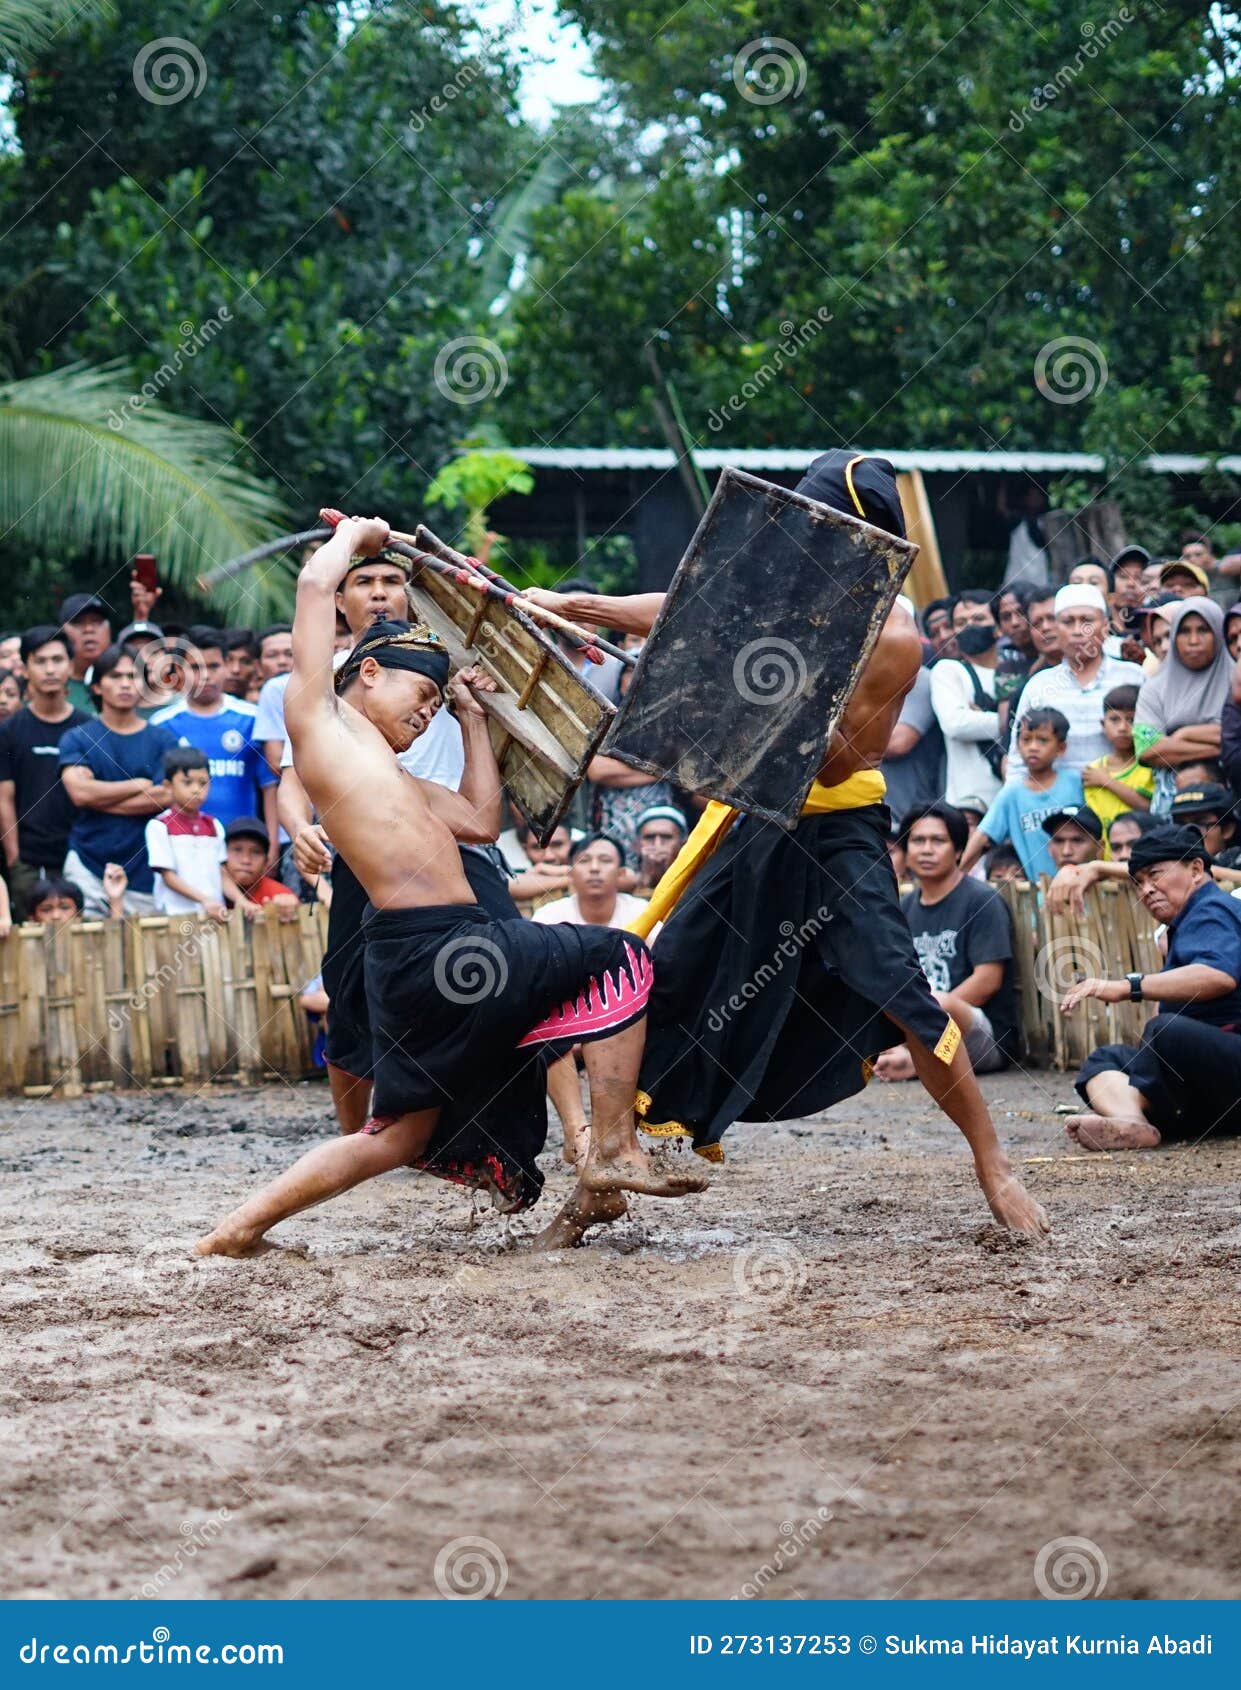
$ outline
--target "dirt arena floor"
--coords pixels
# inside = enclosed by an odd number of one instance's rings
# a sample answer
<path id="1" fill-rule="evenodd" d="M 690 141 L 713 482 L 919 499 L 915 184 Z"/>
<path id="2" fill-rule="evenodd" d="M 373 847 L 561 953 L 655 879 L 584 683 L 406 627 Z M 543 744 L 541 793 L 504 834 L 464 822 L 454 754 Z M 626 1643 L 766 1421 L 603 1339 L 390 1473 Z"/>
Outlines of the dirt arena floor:
<path id="1" fill-rule="evenodd" d="M 588 1249 L 537 1259 L 522 1249 L 534 1220 L 470 1227 L 466 1195 L 402 1171 L 284 1226 L 284 1249 L 247 1264 L 187 1261 L 192 1237 L 331 1127 L 325 1086 L 0 1104 L 4 1366 L 0 1379 L 0 1596 L 400 1598 L 455 1593 L 550 1597 L 1035 1597 L 1044 1583 L 1113 1597 L 1234 1598 L 1241 1594 L 1241 1537 L 1236 1530 L 1241 1366 L 1239 1143 L 1107 1158 L 1070 1154 L 1054 1106 L 1072 1095 L 1061 1075 L 1014 1076 L 985 1082 L 1004 1137 L 1056 1225 L 1046 1246 L 1015 1244 L 991 1226 L 958 1140 L 916 1087 L 879 1088 L 812 1122 L 734 1129 L 710 1194 L 678 1205 L 641 1201 L 635 1215 Z M 569 1187 L 549 1149 L 549 1197 Z"/>

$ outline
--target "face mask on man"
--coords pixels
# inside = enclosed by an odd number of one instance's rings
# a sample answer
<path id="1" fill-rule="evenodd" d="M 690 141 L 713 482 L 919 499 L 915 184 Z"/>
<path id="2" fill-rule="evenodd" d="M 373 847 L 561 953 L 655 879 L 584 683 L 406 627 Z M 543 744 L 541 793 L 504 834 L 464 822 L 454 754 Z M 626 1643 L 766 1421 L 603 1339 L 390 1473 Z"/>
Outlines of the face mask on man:
<path id="1" fill-rule="evenodd" d="M 969 624 L 963 627 L 956 634 L 957 649 L 966 657 L 981 656 L 987 652 L 996 644 L 998 636 L 996 628 L 992 625 Z"/>

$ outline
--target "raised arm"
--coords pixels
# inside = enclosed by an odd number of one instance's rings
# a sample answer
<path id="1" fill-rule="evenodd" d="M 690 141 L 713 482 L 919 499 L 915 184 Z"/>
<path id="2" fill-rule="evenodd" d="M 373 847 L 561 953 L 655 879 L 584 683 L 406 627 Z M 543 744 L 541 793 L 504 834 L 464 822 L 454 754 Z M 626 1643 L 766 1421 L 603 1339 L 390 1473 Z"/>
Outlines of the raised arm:
<path id="1" fill-rule="evenodd" d="M 355 555 L 376 556 L 388 539 L 389 527 L 384 519 L 347 517 L 338 524 L 331 538 L 316 551 L 299 573 L 292 640 L 294 665 L 285 694 L 285 719 L 291 735 L 310 727 L 337 708 L 333 682 L 336 622 L 335 596 Z"/>
<path id="2" fill-rule="evenodd" d="M 450 828 L 457 839 L 470 843 L 491 843 L 498 837 L 502 822 L 502 783 L 491 740 L 486 715 L 471 689 L 495 690 L 495 683 L 479 670 L 471 669 L 458 673 L 449 684 L 448 695 L 462 731 L 466 761 L 458 792 L 433 782 L 418 780 L 432 811 Z"/>
<path id="3" fill-rule="evenodd" d="M 613 596 L 582 592 L 559 593 L 540 589 L 531 589 L 523 592 L 522 597 L 555 612 L 573 622 L 599 628 L 606 627 L 625 633 L 648 634 L 661 608 L 666 594 L 659 593 Z"/>

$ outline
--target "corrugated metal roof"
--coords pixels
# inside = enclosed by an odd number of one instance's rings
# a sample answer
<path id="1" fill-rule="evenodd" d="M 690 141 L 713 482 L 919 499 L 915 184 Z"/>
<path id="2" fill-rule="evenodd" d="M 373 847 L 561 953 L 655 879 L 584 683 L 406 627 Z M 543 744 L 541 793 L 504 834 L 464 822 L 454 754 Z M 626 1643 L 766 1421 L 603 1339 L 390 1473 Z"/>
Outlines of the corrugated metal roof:
<path id="1" fill-rule="evenodd" d="M 873 455 L 889 459 L 897 470 L 917 469 L 926 473 L 943 472 L 1040 473 L 1101 472 L 1105 462 L 1100 454 L 1021 451 L 912 450 L 906 451 L 877 449 Z M 675 468 L 676 458 L 669 448 L 517 447 L 512 449 L 533 467 L 580 471 L 605 470 L 639 470 L 666 471 Z M 728 465 L 748 471 L 804 471 L 823 448 L 738 449 L 733 450 L 699 449 L 693 456 L 703 471 L 718 470 Z M 1163 454 L 1144 459 L 1145 467 L 1160 474 L 1192 474 L 1204 471 L 1210 460 L 1203 455 Z M 1241 471 L 1241 455 L 1221 458 L 1218 467 L 1229 472 Z"/>

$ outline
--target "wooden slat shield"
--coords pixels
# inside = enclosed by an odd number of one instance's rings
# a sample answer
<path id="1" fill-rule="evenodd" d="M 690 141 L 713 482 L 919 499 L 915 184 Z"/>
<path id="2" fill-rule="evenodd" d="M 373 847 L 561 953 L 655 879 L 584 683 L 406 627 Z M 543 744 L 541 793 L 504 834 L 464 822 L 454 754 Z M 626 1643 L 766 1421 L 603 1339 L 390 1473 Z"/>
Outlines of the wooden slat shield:
<path id="1" fill-rule="evenodd" d="M 725 469 L 673 581 L 602 750 L 694 792 L 792 828 L 890 607 L 916 555 L 915 545 L 739 470 Z"/>
<path id="2" fill-rule="evenodd" d="M 477 593 L 432 570 L 414 564 L 409 589 L 412 613 L 426 621 L 444 642 L 456 666 L 478 663 L 497 683 L 499 692 L 480 696 L 489 717 L 492 741 L 506 790 L 529 817 L 538 836 L 545 841 L 564 814 L 613 718 L 614 706 L 583 679 L 550 638 L 519 611 Z"/>

